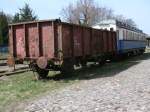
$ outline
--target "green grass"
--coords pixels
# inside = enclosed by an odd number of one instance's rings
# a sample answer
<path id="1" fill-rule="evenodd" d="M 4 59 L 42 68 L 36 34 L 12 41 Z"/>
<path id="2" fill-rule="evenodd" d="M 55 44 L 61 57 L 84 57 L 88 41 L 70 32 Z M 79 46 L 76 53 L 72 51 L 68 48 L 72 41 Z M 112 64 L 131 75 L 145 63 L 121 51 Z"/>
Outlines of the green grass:
<path id="1" fill-rule="evenodd" d="M 25 73 L 19 74 L 7 77 L 6 77 L 2 80 L 0 80 L 0 112 L 2 111 L 5 112 L 5 111 L 9 106 L 13 104 L 17 104 L 17 103 L 33 97 L 39 96 L 39 95 L 44 93 L 48 91 L 51 91 L 57 89 L 61 87 L 63 87 L 69 84 L 72 84 L 73 81 L 67 81 L 63 80 L 59 81 L 50 80 L 46 81 L 34 81 L 33 79 L 34 77 L 32 72 L 27 72 Z"/>
<path id="2" fill-rule="evenodd" d="M 125 60 L 118 62 L 107 63 L 105 66 L 101 67 L 96 66 L 88 68 L 85 68 L 80 70 L 76 70 L 74 73 L 70 74 L 70 76 L 69 78 L 65 78 L 59 74 L 54 77 L 51 79 L 43 81 L 35 81 L 33 80 L 34 76 L 32 72 L 27 72 L 6 77 L 0 78 L 0 112 L 5 112 L 5 110 L 14 106 L 17 106 L 18 102 L 23 102 L 28 99 L 32 99 L 43 95 L 45 93 L 62 88 L 66 86 L 68 86 L 74 83 L 79 83 L 81 79 L 82 80 L 89 80 L 97 78 L 107 77 L 111 77 L 118 74 L 118 73 L 123 71 L 139 63 L 140 63 L 141 60 L 145 60 L 149 58 L 150 58 L 150 54 L 149 53 L 143 54 L 145 55 L 135 57 Z"/>

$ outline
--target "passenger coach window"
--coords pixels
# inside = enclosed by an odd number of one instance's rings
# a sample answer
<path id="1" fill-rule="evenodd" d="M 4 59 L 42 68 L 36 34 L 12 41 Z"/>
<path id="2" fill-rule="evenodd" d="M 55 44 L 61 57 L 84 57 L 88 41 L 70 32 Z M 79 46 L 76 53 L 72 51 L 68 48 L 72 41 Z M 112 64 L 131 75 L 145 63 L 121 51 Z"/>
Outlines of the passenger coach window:
<path id="1" fill-rule="evenodd" d="M 135 40 L 135 33 L 133 31 L 133 40 Z"/>
<path id="2" fill-rule="evenodd" d="M 138 37 L 136 32 L 136 36 L 135 40 L 138 40 Z"/>
<path id="3" fill-rule="evenodd" d="M 138 35 L 138 39 L 136 40 L 141 40 L 139 33 Z"/>
<path id="4" fill-rule="evenodd" d="M 131 41 L 132 39 L 132 32 L 130 30 L 130 37 L 129 35 Z"/>
<path id="5" fill-rule="evenodd" d="M 133 31 L 132 34 L 132 40 L 134 40 L 134 35 L 133 37 L 134 33 Z"/>
<path id="6" fill-rule="evenodd" d="M 126 29 L 126 40 L 128 40 L 128 31 Z"/>
<path id="7" fill-rule="evenodd" d="M 119 39 L 119 30 L 117 30 L 117 39 Z"/>
<path id="8" fill-rule="evenodd" d="M 126 40 L 126 30 L 123 30 L 123 39 Z"/>

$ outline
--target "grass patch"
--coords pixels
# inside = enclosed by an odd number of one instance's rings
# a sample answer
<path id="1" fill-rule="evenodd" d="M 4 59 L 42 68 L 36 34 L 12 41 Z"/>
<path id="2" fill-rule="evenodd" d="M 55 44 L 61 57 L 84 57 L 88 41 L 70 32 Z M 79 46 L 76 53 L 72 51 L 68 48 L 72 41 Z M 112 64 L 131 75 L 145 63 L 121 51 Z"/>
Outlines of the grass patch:
<path id="1" fill-rule="evenodd" d="M 71 84 L 74 82 L 72 81 L 67 81 L 63 80 L 59 81 L 50 80 L 46 81 L 36 81 L 32 80 L 33 78 L 33 73 L 31 72 L 27 72 L 25 73 L 19 74 L 7 77 L 2 80 L 0 80 L 0 112 L 5 112 L 5 108 L 6 110 L 8 106 L 9 108 L 9 105 L 22 101 L 25 101 L 23 100 L 38 96 L 39 95 L 48 91 L 53 91 L 51 90 L 57 89 L 61 87 L 63 87 L 69 84 Z"/>

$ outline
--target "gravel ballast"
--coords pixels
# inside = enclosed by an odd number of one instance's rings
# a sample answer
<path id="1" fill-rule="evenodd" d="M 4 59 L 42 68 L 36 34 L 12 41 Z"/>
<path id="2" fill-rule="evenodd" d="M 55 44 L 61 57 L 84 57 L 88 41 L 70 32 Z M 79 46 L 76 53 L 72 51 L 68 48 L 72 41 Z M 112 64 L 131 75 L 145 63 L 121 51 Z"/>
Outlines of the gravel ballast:
<path id="1" fill-rule="evenodd" d="M 42 97 L 33 101 L 32 101 L 25 105 L 24 112 L 150 112 L 150 59 L 146 59 L 148 60 L 143 60 L 139 63 L 132 66 L 127 69 L 123 70 L 116 74 L 111 76 L 92 79 L 87 80 L 87 79 L 82 80 L 79 82 L 64 88 L 63 89 L 56 92 L 50 93 L 45 96 Z"/>

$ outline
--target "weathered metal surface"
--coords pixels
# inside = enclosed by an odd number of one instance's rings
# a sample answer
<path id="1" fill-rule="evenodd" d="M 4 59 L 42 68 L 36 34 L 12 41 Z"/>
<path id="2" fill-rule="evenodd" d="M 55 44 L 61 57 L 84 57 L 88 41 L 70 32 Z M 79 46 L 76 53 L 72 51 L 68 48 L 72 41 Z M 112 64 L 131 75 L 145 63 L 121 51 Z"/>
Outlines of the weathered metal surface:
<path id="1" fill-rule="evenodd" d="M 74 56 L 82 56 L 82 55 L 83 51 L 82 53 L 83 48 L 82 43 L 82 35 L 83 31 L 82 33 L 82 27 L 78 26 L 73 26 L 73 40 L 74 44 L 73 42 L 74 46 Z"/>
<path id="2" fill-rule="evenodd" d="M 29 48 L 29 55 L 31 58 L 38 57 L 39 57 L 39 39 L 38 34 L 37 25 L 35 22 L 34 24 L 30 24 L 26 25 L 26 32 L 27 30 L 26 34 L 27 32 L 26 36 L 27 34 L 26 38 L 28 38 Z"/>
<path id="3" fill-rule="evenodd" d="M 63 31 L 62 36 L 62 47 L 63 55 L 65 58 L 72 57 L 73 53 L 73 44 L 72 35 L 73 37 L 72 32 L 72 26 L 70 25 L 64 24 L 62 27 L 62 33 Z M 61 50 L 60 48 L 59 51 Z"/>
<path id="4" fill-rule="evenodd" d="M 34 59 L 32 58 L 37 59 L 40 57 L 44 57 L 48 59 L 57 59 L 61 58 L 61 60 L 65 58 L 82 57 L 86 56 L 99 55 L 103 53 L 111 52 L 115 52 L 116 50 L 116 33 L 112 31 L 99 30 L 90 28 L 88 27 L 82 27 L 82 26 L 65 23 L 58 21 L 52 20 L 54 21 L 40 21 L 23 23 L 12 25 L 9 26 L 9 40 L 10 54 L 12 54 L 15 58 L 19 58 L 23 59 L 25 58 Z M 60 57 L 60 53 L 61 51 L 61 55 Z"/>
<path id="5" fill-rule="evenodd" d="M 93 29 L 92 34 L 93 34 L 92 39 L 92 54 L 95 55 L 99 53 L 100 44 L 99 41 L 100 43 L 99 38 L 99 30 Z"/>
<path id="6" fill-rule="evenodd" d="M 90 55 L 91 51 L 91 29 L 89 28 L 83 28 L 83 37 L 84 49 L 84 53 L 85 57 L 86 55 Z"/>
<path id="7" fill-rule="evenodd" d="M 11 54 L 15 57 L 24 59 L 25 58 L 29 57 L 30 58 L 37 58 L 41 56 L 44 56 L 50 58 L 54 58 L 54 29 L 52 25 L 52 22 L 44 22 L 40 23 L 32 22 L 34 23 L 26 24 L 18 24 L 10 26 L 9 31 L 9 50 L 10 54 Z"/>
<path id="8" fill-rule="evenodd" d="M 42 48 L 42 55 L 49 58 L 54 58 L 54 27 L 52 26 L 52 22 L 47 22 L 39 24 L 40 26 L 40 30 L 39 34 L 41 39 L 40 43 L 41 41 L 41 46 L 39 46 L 39 49 Z"/>
<path id="9" fill-rule="evenodd" d="M 104 42 L 103 46 L 104 44 L 103 48 L 103 52 L 106 53 L 107 53 L 108 47 L 108 36 L 107 31 L 103 31 L 103 44 Z"/>
<path id="10" fill-rule="evenodd" d="M 114 31 L 113 36 L 113 51 L 115 52 L 117 49 L 117 42 L 116 33 Z"/>
<path id="11" fill-rule="evenodd" d="M 14 41 L 13 34 L 13 27 L 11 26 L 9 26 L 9 51 L 10 55 L 14 56 L 14 52 L 13 39 Z"/>
<path id="12" fill-rule="evenodd" d="M 100 43 L 99 48 L 100 46 L 99 52 L 102 53 L 103 53 L 103 45 L 104 47 L 103 38 L 103 31 L 101 31 L 103 30 L 99 31 L 99 39 L 100 37 L 99 45 Z"/>
<path id="13" fill-rule="evenodd" d="M 112 40 L 113 36 L 111 32 L 108 31 L 108 52 L 112 52 L 113 50 L 113 45 L 112 47 L 113 41 Z"/>
<path id="14" fill-rule="evenodd" d="M 26 56 L 25 49 L 25 37 L 24 36 L 25 32 L 23 26 L 24 25 L 17 25 L 19 26 L 15 26 L 14 29 L 14 34 L 16 38 L 16 43 L 15 41 L 16 45 L 16 49 L 17 57 L 25 58 L 24 57 Z"/>

